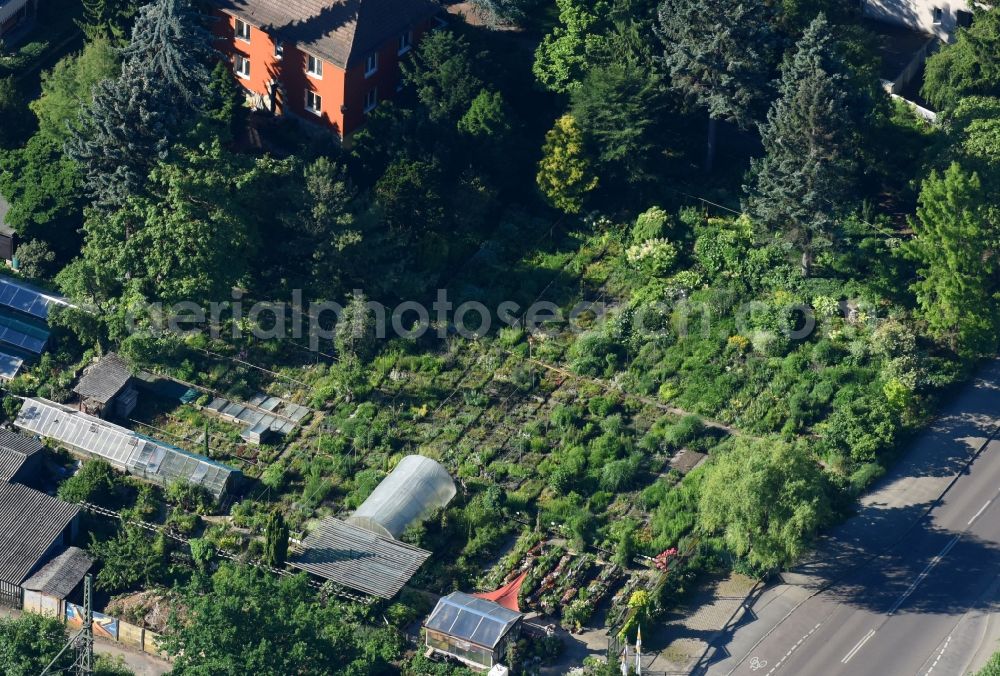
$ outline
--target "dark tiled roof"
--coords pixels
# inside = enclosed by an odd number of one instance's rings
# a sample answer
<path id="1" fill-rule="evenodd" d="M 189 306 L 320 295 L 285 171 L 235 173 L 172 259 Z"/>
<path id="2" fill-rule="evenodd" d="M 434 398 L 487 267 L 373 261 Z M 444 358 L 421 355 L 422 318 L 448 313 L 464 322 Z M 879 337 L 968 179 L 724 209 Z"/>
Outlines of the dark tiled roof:
<path id="1" fill-rule="evenodd" d="M 358 62 L 387 41 L 399 35 L 422 19 L 432 16 L 440 11 L 440 6 L 432 0 L 214 0 L 222 10 L 236 15 L 280 40 L 297 45 L 305 51 L 343 68 Z"/>
<path id="2" fill-rule="evenodd" d="M 43 446 L 42 442 L 34 437 L 27 436 L 16 432 L 4 429 L 0 429 L 0 449 L 5 449 L 27 457 L 42 450 Z"/>
<path id="3" fill-rule="evenodd" d="M 79 507 L 19 484 L 0 483 L 0 580 L 19 585 L 35 568 L 44 554 L 79 512 Z"/>
<path id="4" fill-rule="evenodd" d="M 429 556 L 429 552 L 398 541 L 377 535 L 367 530 L 331 517 L 322 521 L 315 531 L 302 542 L 305 552 L 288 563 L 293 567 L 304 570 L 348 588 L 383 598 L 390 598 L 396 595 Z"/>
<path id="5" fill-rule="evenodd" d="M 125 361 L 115 353 L 108 353 L 95 364 L 87 368 L 85 373 L 73 391 L 85 399 L 90 399 L 105 403 L 111 400 L 128 382 L 132 375 Z"/>
<path id="6" fill-rule="evenodd" d="M 0 448 L 0 482 L 5 482 L 10 481 L 26 462 L 26 456 L 10 451 L 6 449 Z"/>
<path id="7" fill-rule="evenodd" d="M 0 481 L 10 481 L 25 463 L 29 457 L 41 450 L 43 446 L 37 439 L 6 430 L 0 429 Z"/>
<path id="8" fill-rule="evenodd" d="M 54 558 L 21 585 L 26 590 L 37 591 L 49 596 L 61 599 L 65 599 L 82 580 L 84 576 L 93 564 L 93 559 L 83 550 L 76 547 L 68 547 L 60 554 Z"/>

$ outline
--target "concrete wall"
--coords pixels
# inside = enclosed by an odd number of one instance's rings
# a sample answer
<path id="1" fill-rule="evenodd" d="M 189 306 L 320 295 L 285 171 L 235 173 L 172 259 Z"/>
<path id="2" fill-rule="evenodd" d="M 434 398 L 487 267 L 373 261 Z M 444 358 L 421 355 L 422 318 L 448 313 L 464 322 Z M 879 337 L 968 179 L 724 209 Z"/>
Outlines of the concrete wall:
<path id="1" fill-rule="evenodd" d="M 962 0 L 863 0 L 862 6 L 865 15 L 874 19 L 899 25 L 934 36 L 945 42 L 952 41 L 957 27 L 958 11 L 969 12 L 969 4 Z M 939 22 L 935 20 L 935 9 L 940 10 Z"/>

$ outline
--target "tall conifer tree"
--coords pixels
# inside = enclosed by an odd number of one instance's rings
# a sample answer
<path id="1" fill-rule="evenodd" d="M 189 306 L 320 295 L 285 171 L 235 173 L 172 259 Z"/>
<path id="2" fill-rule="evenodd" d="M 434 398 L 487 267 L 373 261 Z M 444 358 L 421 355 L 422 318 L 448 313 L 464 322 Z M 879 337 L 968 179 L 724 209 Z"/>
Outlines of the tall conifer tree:
<path id="1" fill-rule="evenodd" d="M 143 195 L 149 173 L 156 161 L 163 159 L 193 115 L 205 105 L 210 93 L 208 37 L 186 0 L 156 0 L 140 10 L 129 45 L 124 49 L 121 75 L 116 79 L 103 80 L 95 86 L 93 104 L 83 111 L 80 126 L 68 143 L 68 154 L 83 166 L 87 185 L 97 205 L 110 210 L 124 204 L 128 196 Z"/>
<path id="2" fill-rule="evenodd" d="M 706 170 L 710 171 L 714 160 L 717 121 L 733 122 L 743 129 L 751 126 L 766 101 L 773 64 L 775 37 L 771 26 L 774 14 L 771 5 L 761 0 L 663 0 L 658 12 L 659 24 L 657 31 L 664 47 L 663 64 L 670 78 L 671 86 L 697 106 L 708 110 L 709 124 Z"/>
<path id="3" fill-rule="evenodd" d="M 747 190 L 747 209 L 758 222 L 777 236 L 793 244 L 800 253 L 803 276 L 809 276 L 817 252 L 834 244 L 837 218 L 850 202 L 857 168 L 855 132 L 848 104 L 849 77 L 826 20 L 821 14 L 810 25 L 798 43 L 794 55 L 783 65 L 779 97 L 771 107 L 761 133 L 765 156 L 752 161 Z"/>

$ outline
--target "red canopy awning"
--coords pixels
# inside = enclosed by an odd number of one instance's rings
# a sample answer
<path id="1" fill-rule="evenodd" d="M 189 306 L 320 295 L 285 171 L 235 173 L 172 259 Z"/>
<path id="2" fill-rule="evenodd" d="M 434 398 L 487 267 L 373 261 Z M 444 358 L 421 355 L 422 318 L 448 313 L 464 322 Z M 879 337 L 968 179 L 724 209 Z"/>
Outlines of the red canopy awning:
<path id="1" fill-rule="evenodd" d="M 473 594 L 473 596 L 494 602 L 510 610 L 521 613 L 518 602 L 518 598 L 521 587 L 529 572 L 525 571 L 511 582 L 495 591 Z"/>

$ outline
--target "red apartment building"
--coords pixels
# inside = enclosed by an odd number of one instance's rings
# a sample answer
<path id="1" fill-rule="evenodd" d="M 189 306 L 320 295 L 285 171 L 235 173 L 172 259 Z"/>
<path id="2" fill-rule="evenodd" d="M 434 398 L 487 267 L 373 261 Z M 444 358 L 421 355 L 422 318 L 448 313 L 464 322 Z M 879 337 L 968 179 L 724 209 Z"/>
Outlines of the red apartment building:
<path id="1" fill-rule="evenodd" d="M 236 76 L 255 106 L 317 122 L 343 138 L 363 124 L 366 115 L 383 100 L 392 98 L 400 84 L 399 62 L 426 32 L 435 26 L 440 6 L 432 0 L 212 0 L 220 20 L 213 26 L 218 48 L 231 59 Z"/>

